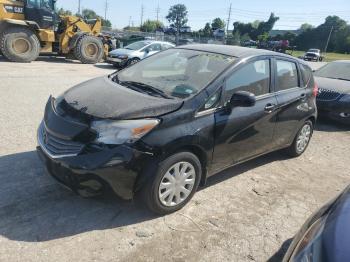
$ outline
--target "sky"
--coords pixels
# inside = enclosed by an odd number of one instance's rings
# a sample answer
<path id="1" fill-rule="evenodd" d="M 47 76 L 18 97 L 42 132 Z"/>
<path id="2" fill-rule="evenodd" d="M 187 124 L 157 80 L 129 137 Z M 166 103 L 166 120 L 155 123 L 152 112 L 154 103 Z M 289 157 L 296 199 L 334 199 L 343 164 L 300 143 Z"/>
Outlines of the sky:
<path id="1" fill-rule="evenodd" d="M 232 3 L 230 29 L 234 28 L 232 25 L 234 21 L 251 22 L 257 20 L 267 20 L 271 11 L 281 18 L 275 25 L 274 29 L 290 30 L 297 29 L 304 23 L 308 23 L 316 26 L 324 22 L 324 19 L 329 15 L 337 15 L 349 22 L 350 20 L 350 0 L 296 0 L 292 1 L 284 0 L 247 0 L 243 1 L 239 0 L 184 0 L 180 1 L 176 0 L 107 0 L 108 4 L 107 18 L 112 22 L 113 28 L 117 28 L 121 29 L 130 24 L 135 26 L 139 26 L 141 21 L 141 15 L 142 5 L 144 8 L 144 15 L 143 20 L 150 19 L 156 20 L 157 14 L 157 8 L 159 3 L 159 18 L 165 25 L 169 25 L 165 18 L 171 5 L 180 3 L 185 4 L 188 10 L 188 24 L 194 30 L 198 30 L 204 27 L 205 23 L 213 20 L 214 18 L 219 17 L 227 21 L 229 13 L 230 4 Z M 105 0 L 80 0 L 82 8 L 87 8 L 95 10 L 98 14 L 104 17 L 105 11 Z M 57 6 L 70 10 L 76 13 L 78 9 L 78 0 L 57 0 Z"/>

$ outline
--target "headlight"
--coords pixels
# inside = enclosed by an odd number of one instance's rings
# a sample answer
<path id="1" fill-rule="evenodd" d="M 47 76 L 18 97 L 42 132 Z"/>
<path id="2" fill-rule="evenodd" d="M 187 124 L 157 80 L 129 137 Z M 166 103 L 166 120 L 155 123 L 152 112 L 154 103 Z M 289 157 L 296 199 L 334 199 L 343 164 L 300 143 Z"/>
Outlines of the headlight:
<path id="1" fill-rule="evenodd" d="M 350 95 L 344 95 L 340 100 L 341 102 L 345 102 L 350 103 Z"/>
<path id="2" fill-rule="evenodd" d="M 123 59 L 128 59 L 128 56 L 126 55 L 118 55 L 118 58 Z"/>
<path id="3" fill-rule="evenodd" d="M 324 227 L 326 220 L 326 216 L 320 218 L 313 223 L 303 236 L 298 244 L 291 257 L 290 261 L 297 262 L 308 262 L 317 261 L 322 251 L 322 235 Z"/>
<path id="4" fill-rule="evenodd" d="M 156 119 L 145 119 L 141 120 L 130 120 L 116 121 L 108 120 L 94 121 L 90 127 L 97 132 L 97 137 L 95 141 L 96 142 L 107 144 L 118 145 L 125 143 L 132 143 L 138 140 L 148 133 L 159 124 L 160 121 Z"/>

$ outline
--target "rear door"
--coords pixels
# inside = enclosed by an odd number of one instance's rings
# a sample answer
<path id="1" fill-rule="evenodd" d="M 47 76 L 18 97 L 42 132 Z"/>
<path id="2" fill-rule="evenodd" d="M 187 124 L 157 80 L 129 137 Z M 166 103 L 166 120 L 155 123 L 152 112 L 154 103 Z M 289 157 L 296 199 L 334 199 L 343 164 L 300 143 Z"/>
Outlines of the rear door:
<path id="1" fill-rule="evenodd" d="M 232 95 L 238 91 L 248 91 L 256 95 L 256 104 L 252 107 L 238 107 L 230 109 L 226 106 L 215 112 L 215 119 L 216 123 L 215 130 L 215 146 L 213 156 L 213 172 L 255 156 L 262 154 L 272 148 L 272 141 L 275 124 L 275 114 L 274 107 L 278 104 L 272 89 L 273 70 L 271 70 L 272 62 L 269 57 L 262 57 L 251 61 L 229 74 L 225 83 L 223 99 L 224 104 L 228 103 Z"/>
<path id="2" fill-rule="evenodd" d="M 309 109 L 308 101 L 310 94 L 305 86 L 304 86 L 298 64 L 295 60 L 286 58 L 276 58 L 274 61 L 274 66 L 276 71 L 275 84 L 275 88 L 278 105 L 276 124 L 276 131 L 274 136 L 274 140 L 277 147 L 287 146 L 293 141 L 294 137 L 300 126 L 300 122 L 309 115 L 310 107 Z"/>

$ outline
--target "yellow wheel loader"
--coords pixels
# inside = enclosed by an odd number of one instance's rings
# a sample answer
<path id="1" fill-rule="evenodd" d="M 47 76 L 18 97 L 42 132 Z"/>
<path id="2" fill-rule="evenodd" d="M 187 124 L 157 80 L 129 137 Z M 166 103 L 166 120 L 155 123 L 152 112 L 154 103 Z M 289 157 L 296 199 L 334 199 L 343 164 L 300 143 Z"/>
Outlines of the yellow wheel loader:
<path id="1" fill-rule="evenodd" d="M 104 45 L 100 36 L 102 24 L 100 19 L 89 21 L 85 21 L 81 18 L 73 16 L 58 16 L 55 12 L 55 4 L 56 0 L 0 0 L 0 53 L 9 60 L 15 62 L 30 62 L 36 60 L 39 54 L 54 54 L 68 56 L 72 56 L 86 64 L 94 64 L 100 61 L 108 51 L 108 47 Z"/>

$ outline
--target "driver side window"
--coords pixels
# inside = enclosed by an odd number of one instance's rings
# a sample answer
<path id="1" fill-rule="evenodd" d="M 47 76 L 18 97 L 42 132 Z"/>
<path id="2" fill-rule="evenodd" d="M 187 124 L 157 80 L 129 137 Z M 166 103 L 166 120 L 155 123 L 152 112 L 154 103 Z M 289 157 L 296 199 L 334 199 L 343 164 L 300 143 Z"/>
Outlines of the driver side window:
<path id="1" fill-rule="evenodd" d="M 270 59 L 263 59 L 265 60 L 260 60 L 249 63 L 236 71 L 227 79 L 226 84 L 225 93 L 226 99 L 230 99 L 233 94 L 238 91 L 246 91 L 252 93 L 256 96 L 259 96 L 267 94 L 270 92 Z"/>

